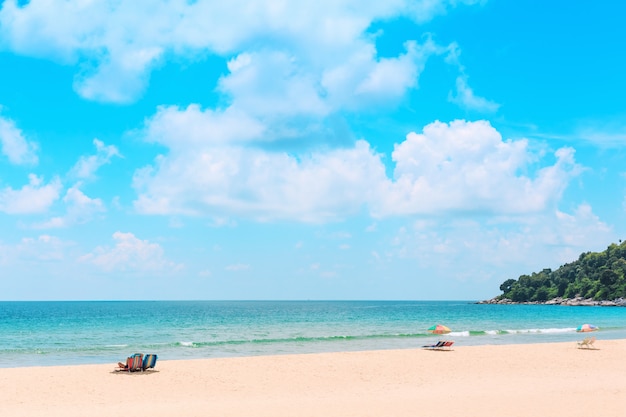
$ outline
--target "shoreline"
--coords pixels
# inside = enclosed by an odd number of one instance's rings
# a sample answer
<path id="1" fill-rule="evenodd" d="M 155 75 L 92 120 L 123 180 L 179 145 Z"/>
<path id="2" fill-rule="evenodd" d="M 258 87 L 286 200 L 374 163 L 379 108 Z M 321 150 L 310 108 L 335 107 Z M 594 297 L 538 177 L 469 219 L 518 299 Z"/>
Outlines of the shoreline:
<path id="1" fill-rule="evenodd" d="M 610 332 L 600 332 L 590 333 L 573 332 L 568 336 L 568 340 L 564 340 L 563 333 L 559 332 L 553 334 L 537 332 L 535 336 L 544 340 L 494 342 L 493 340 L 482 343 L 477 343 L 468 336 L 455 335 L 454 333 L 442 335 L 432 335 L 428 337 L 416 339 L 414 344 L 409 346 L 384 348 L 376 347 L 357 349 L 329 350 L 315 350 L 295 352 L 290 352 L 247 354 L 220 355 L 199 357 L 195 356 L 186 357 L 168 357 L 154 349 L 144 352 L 138 349 L 138 353 L 155 353 L 159 355 L 159 362 L 166 361 L 184 361 L 257 358 L 324 354 L 342 354 L 351 353 L 374 352 L 402 351 L 419 349 L 423 345 L 434 343 L 441 339 L 454 340 L 456 348 L 491 346 L 515 346 L 561 344 L 573 344 L 587 336 L 594 336 L 604 341 L 626 341 L 624 335 L 616 336 Z M 8 366 L 0 361 L 0 371 L 7 369 L 40 368 L 58 368 L 88 366 L 101 366 L 126 360 L 126 356 L 136 352 L 129 351 L 123 354 L 105 360 L 101 358 L 92 362 L 83 361 L 71 363 L 47 363 L 23 364 L 23 361 L 14 366 Z M 554 339 L 555 335 L 559 339 Z"/>
<path id="2" fill-rule="evenodd" d="M 154 417 L 175 415 L 196 416 L 214 415 L 239 417 L 324 416 L 402 416 L 430 415 L 443 412 L 469 416 L 503 416 L 553 415 L 565 413 L 569 416 L 616 415 L 622 411 L 626 388 L 625 384 L 614 384 L 626 375 L 626 339 L 602 340 L 595 342 L 596 349 L 576 349 L 576 342 L 503 345 L 456 346 L 450 351 L 432 351 L 420 348 L 412 349 L 300 354 L 182 360 L 158 360 L 154 372 L 140 373 L 118 373 L 113 371 L 115 364 L 4 368 L 0 369 L 0 402 L 3 406 L 3 413 L 14 417 L 39 415 L 72 417 L 88 415 L 98 417 L 125 414 Z"/>
<path id="3" fill-rule="evenodd" d="M 151 353 L 156 353 L 159 357 L 159 363 L 163 362 L 190 361 L 198 361 L 257 358 L 272 357 L 321 355 L 332 354 L 344 354 L 374 352 L 405 351 L 420 349 L 422 345 L 426 345 L 435 343 L 439 340 L 455 340 L 455 348 L 479 347 L 488 346 L 518 346 L 558 344 L 568 344 L 572 345 L 588 336 L 595 336 L 603 341 L 626 341 L 626 337 L 608 337 L 597 332 L 591 333 L 582 333 L 578 332 L 572 334 L 572 340 L 567 341 L 559 340 L 531 341 L 533 342 L 466 344 L 466 336 L 455 336 L 454 334 L 436 335 L 418 341 L 415 345 L 408 347 L 375 348 L 319 351 L 314 351 L 275 353 L 244 354 L 240 355 L 204 357 L 172 358 L 163 358 L 163 355 L 158 353 L 158 349 L 154 352 L 137 352 L 142 354 Z M 0 371 L 8 369 L 53 368 L 58 368 L 92 366 L 105 366 L 109 364 L 114 364 L 119 361 L 124 362 L 125 357 L 121 356 L 106 362 L 102 361 L 90 362 L 55 364 L 43 364 L 8 366 L 0 365 Z M 135 352 L 128 351 L 128 356 Z"/>
<path id="4" fill-rule="evenodd" d="M 512 305 L 550 305 L 573 306 L 587 306 L 594 307 L 592 306 L 609 307 L 626 307 L 626 299 L 620 298 L 613 300 L 596 300 L 589 298 L 578 297 L 572 298 L 557 297 L 546 301 L 528 301 L 516 302 L 507 298 L 499 298 L 499 296 L 491 299 L 476 302 L 476 304 L 489 304 Z"/>

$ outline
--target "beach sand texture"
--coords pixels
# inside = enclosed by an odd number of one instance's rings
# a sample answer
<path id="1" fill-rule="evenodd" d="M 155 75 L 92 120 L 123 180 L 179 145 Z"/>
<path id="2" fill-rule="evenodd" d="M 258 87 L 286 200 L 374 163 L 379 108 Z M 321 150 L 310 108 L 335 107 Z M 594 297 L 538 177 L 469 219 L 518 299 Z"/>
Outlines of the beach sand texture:
<path id="1" fill-rule="evenodd" d="M 113 373 L 114 364 L 54 367 L 10 368 L 0 369 L 0 407 L 2 416 L 140 416 L 217 416 L 266 417 L 415 416 L 450 415 L 470 417 L 503 416 L 617 416 L 623 413 L 626 396 L 626 340 L 597 340 L 595 350 L 577 349 L 575 342 L 525 345 L 454 346 L 453 351 L 432 351 L 420 349 L 333 353 L 196 360 L 158 360 L 154 373 Z"/>

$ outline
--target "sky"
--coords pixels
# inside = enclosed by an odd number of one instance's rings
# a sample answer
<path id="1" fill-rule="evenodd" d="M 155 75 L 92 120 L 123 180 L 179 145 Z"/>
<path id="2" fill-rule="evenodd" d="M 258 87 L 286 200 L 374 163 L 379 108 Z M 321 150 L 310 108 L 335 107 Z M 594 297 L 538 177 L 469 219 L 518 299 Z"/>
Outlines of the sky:
<path id="1" fill-rule="evenodd" d="M 616 1 L 390 0 L 210 1 L 0 0 L 0 300 L 124 300 L 128 299 L 279 300 L 483 300 L 499 295 L 502 281 L 576 261 L 581 253 L 600 251 L 626 237 L 626 30 L 623 25 L 626 3 Z"/>

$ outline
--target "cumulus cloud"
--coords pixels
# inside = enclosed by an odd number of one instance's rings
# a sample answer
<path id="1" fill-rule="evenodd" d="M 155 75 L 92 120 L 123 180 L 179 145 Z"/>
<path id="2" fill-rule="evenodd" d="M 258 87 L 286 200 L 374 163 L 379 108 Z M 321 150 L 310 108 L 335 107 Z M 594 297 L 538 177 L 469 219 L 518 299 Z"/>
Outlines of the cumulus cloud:
<path id="1" fill-rule="evenodd" d="M 421 23 L 459 4 L 472 4 L 476 1 L 444 0 L 365 2 L 355 0 L 282 2 L 255 2 L 236 0 L 224 3 L 202 0 L 197 1 L 129 2 L 106 1 L 92 2 L 69 2 L 61 0 L 50 0 L 22 3 L 17 0 L 5 0 L 0 11 L 0 38 L 4 48 L 26 55 L 46 58 L 81 67 L 76 75 L 74 88 L 82 97 L 92 100 L 119 102 L 132 102 L 140 96 L 148 82 L 151 70 L 159 65 L 165 56 L 178 56 L 184 59 L 211 53 L 228 56 L 254 51 L 258 39 L 264 39 L 273 50 L 262 54 L 271 59 L 257 69 L 264 71 L 289 68 L 283 60 L 296 58 L 318 69 L 333 67 L 334 63 L 354 60 L 350 51 L 367 48 L 364 33 L 373 21 L 405 16 Z M 381 82 L 389 82 L 382 77 L 390 69 L 402 71 L 404 76 L 392 81 L 391 92 L 411 85 L 412 81 L 407 79 L 415 70 L 409 56 L 381 62 L 362 87 L 382 92 Z M 288 77 L 285 85 L 301 89 L 309 95 L 311 86 L 309 75 L 302 77 Z M 240 78 L 230 84 L 246 82 Z M 287 55 L 278 51 L 291 51 Z"/>
<path id="2" fill-rule="evenodd" d="M 144 137 L 146 141 L 163 145 L 167 147 L 173 152 L 182 152 L 186 149 L 205 146 L 208 144 L 221 145 L 219 144 L 240 143 L 261 140 L 265 133 L 266 126 L 261 122 L 245 113 L 231 107 L 223 111 L 202 110 L 198 105 L 193 104 L 182 110 L 176 106 L 160 107 L 157 112 L 149 121 L 145 129 Z"/>
<path id="3" fill-rule="evenodd" d="M 186 151 L 159 158 L 155 166 L 147 167 L 137 172 L 134 179 L 134 186 L 140 195 L 134 205 L 139 212 L 153 214 L 171 214 L 176 213 L 220 217 L 232 215 L 254 218 L 258 220 L 293 219 L 309 222 L 316 222 L 337 219 L 357 211 L 384 175 L 384 166 L 366 142 L 358 141 L 353 148 L 342 149 L 296 157 L 288 154 L 240 147 L 188 147 Z"/>
<path id="4" fill-rule="evenodd" d="M 23 133 L 15 124 L 12 120 L 0 116 L 0 149 L 12 164 L 21 165 L 33 165 L 37 164 L 38 160 L 37 154 L 38 148 L 37 144 L 26 139 Z"/>
<path id="5" fill-rule="evenodd" d="M 54 204 L 61 199 L 65 209 L 65 215 L 52 217 L 42 222 L 33 223 L 31 226 L 36 229 L 59 228 L 66 227 L 77 224 L 81 224 L 91 220 L 98 214 L 105 212 L 105 206 L 100 198 L 90 198 L 81 191 L 82 181 L 77 182 L 65 191 L 63 185 L 58 177 L 53 178 L 49 183 L 45 183 L 43 178 L 34 174 L 30 174 L 28 184 L 19 189 L 8 187 L 0 190 L 0 211 L 9 214 L 37 214 L 48 213 Z M 97 171 L 102 165 L 110 163 L 112 157 L 122 157 L 116 146 L 106 146 L 102 141 L 96 139 L 92 142 L 96 148 L 96 155 L 82 156 L 70 171 L 68 176 L 81 180 L 93 179 Z"/>
<path id="6" fill-rule="evenodd" d="M 365 140 L 358 140 L 351 147 L 293 154 L 240 146 L 216 143 L 211 132 L 188 124 L 186 129 L 196 133 L 194 140 L 178 140 L 174 146 L 174 137 L 153 136 L 152 122 L 148 122 L 145 133 L 148 140 L 172 146 L 172 152 L 160 156 L 155 163 L 136 172 L 133 185 L 139 195 L 134 206 L 140 213 L 159 214 L 188 214 L 222 218 L 229 215 L 253 218 L 258 220 L 291 219 L 312 222 L 319 222 L 340 219 L 365 207 L 375 217 L 423 214 L 433 215 L 460 212 L 491 214 L 510 214 L 540 212 L 554 208 L 571 179 L 580 173 L 581 167 L 576 163 L 572 148 L 560 148 L 554 154 L 552 163 L 530 149 L 527 140 L 506 140 L 486 121 L 469 122 L 457 119 L 449 124 L 438 122 L 427 125 L 420 134 L 411 132 L 403 142 L 396 145 L 391 159 L 395 164 L 392 178 L 388 178 L 382 158 Z M 215 120 L 213 113 L 202 114 L 192 108 L 198 127 Z M 176 130 L 167 128 L 164 117 L 154 118 L 159 134 Z"/>
<path id="7" fill-rule="evenodd" d="M 499 133 L 486 121 L 470 122 L 458 120 L 449 124 L 438 122 L 427 125 L 421 134 L 410 132 L 405 141 L 395 146 L 392 158 L 395 163 L 394 180 L 386 199 L 380 199 L 373 210 L 377 215 L 402 214 L 430 214 L 441 212 L 526 213 L 546 210 L 559 200 L 570 179 L 579 174 L 581 167 L 575 162 L 573 148 L 562 148 L 555 152 L 556 163 L 531 172 L 532 164 L 537 162 L 540 156 L 532 153 L 526 140 L 504 141 Z"/>
<path id="8" fill-rule="evenodd" d="M 91 220 L 98 214 L 105 212 L 105 208 L 103 203 L 99 198 L 92 199 L 85 195 L 79 188 L 80 183 L 68 189 L 63 199 L 66 208 L 66 212 L 64 216 L 60 216 L 54 217 L 42 223 L 36 223 L 33 227 L 37 229 L 62 228 L 78 224 L 82 224 Z"/>
<path id="9" fill-rule="evenodd" d="M 180 269 L 182 266 L 174 263 L 165 257 L 163 248 L 158 244 L 137 238 L 133 233 L 126 233 L 117 231 L 112 235 L 116 245 L 112 247 L 100 246 L 90 253 L 81 257 L 78 261 L 94 265 L 107 272 L 170 272 Z"/>
<path id="10" fill-rule="evenodd" d="M 75 76 L 74 88 L 77 93 L 84 98 L 91 100 L 104 102 L 127 103 L 135 101 L 144 91 L 148 83 L 150 70 L 158 61 L 163 52 L 161 48 L 148 46 L 135 50 L 118 52 L 114 50 L 110 51 L 106 58 L 101 58 L 101 62 L 95 68 L 87 66 Z"/>
<path id="11" fill-rule="evenodd" d="M 427 59 L 432 56 L 445 54 L 448 48 L 437 45 L 428 37 L 422 45 L 413 40 L 405 43 L 405 53 L 393 58 L 377 58 L 375 49 L 373 45 L 364 43 L 346 53 L 346 57 L 334 64 L 327 67 L 323 72 L 321 78 L 321 85 L 328 103 L 334 109 L 363 109 L 374 105 L 379 106 L 393 104 L 403 97 L 407 90 L 417 87 L 419 76 L 424 69 Z"/>
<path id="12" fill-rule="evenodd" d="M 15 189 L 8 187 L 0 190 L 0 211 L 9 214 L 28 214 L 43 213 L 47 211 L 54 202 L 58 200 L 62 189 L 61 181 L 56 177 L 46 184 L 42 178 L 30 173 L 29 178 L 29 183 L 20 189 Z"/>
<path id="13" fill-rule="evenodd" d="M 106 145 L 101 141 L 94 138 L 93 143 L 96 148 L 97 153 L 94 155 L 86 156 L 82 156 L 70 171 L 70 175 L 79 179 L 91 179 L 95 176 L 95 172 L 102 166 L 109 163 L 114 156 L 121 157 L 121 155 L 118 150 L 114 145 Z"/>
<path id="14" fill-rule="evenodd" d="M 242 111 L 254 116 L 267 117 L 294 116 L 303 114 L 323 116 L 329 112 L 329 108 L 320 95 L 315 72 L 305 68 L 293 56 L 281 51 L 263 51 L 252 53 L 242 53 L 228 63 L 229 74 L 220 79 L 219 88 L 224 93 L 233 98 L 237 110 Z"/>

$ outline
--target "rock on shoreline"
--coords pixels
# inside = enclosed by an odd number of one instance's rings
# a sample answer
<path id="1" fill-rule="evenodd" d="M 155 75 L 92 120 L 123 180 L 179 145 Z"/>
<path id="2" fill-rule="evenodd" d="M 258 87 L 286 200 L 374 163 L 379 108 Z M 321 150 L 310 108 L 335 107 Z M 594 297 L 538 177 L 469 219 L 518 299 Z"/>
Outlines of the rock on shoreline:
<path id="1" fill-rule="evenodd" d="M 523 304 L 552 305 L 577 306 L 603 306 L 626 307 L 626 299 L 620 298 L 613 300 L 594 300 L 590 298 L 577 297 L 573 298 L 565 298 L 559 297 L 543 302 L 515 302 L 508 298 L 500 299 L 498 296 L 491 299 L 477 302 L 477 304 Z"/>

